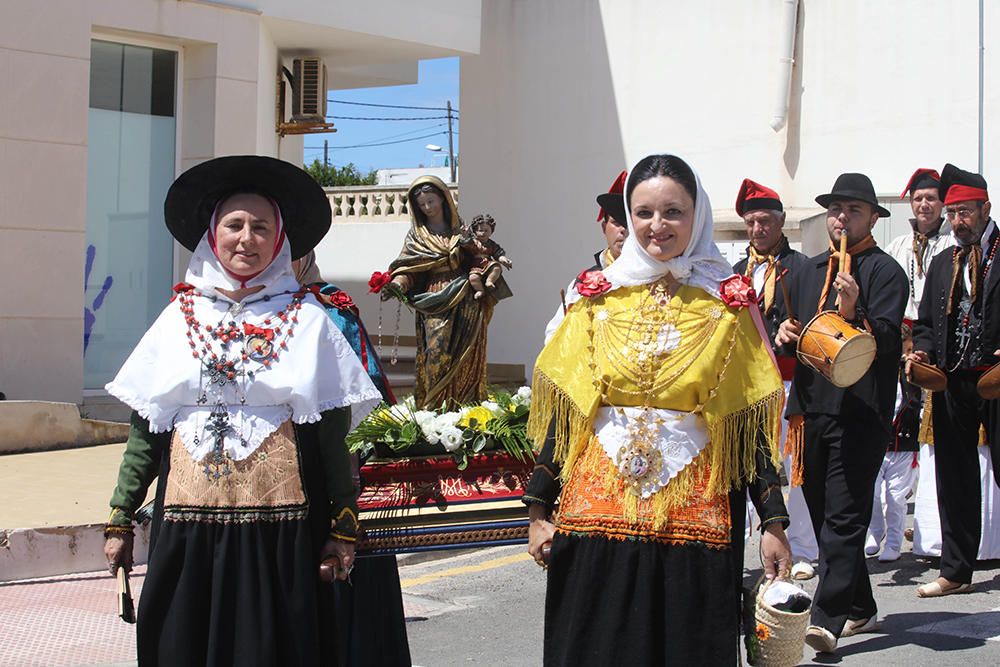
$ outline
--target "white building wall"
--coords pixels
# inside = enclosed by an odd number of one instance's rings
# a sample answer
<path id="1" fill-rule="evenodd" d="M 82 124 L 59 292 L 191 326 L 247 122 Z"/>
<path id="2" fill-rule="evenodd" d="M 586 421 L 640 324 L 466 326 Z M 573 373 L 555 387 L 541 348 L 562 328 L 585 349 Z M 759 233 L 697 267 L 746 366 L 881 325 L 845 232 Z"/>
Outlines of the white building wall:
<path id="1" fill-rule="evenodd" d="M 594 200 L 624 165 L 652 152 L 678 152 L 697 169 L 716 209 L 730 211 L 741 179 L 748 176 L 778 189 L 786 205 L 808 207 L 844 171 L 863 171 L 871 177 L 879 194 L 898 195 L 914 168 L 953 162 L 966 169 L 977 169 L 978 3 L 940 4 L 926 0 L 838 1 L 801 0 L 788 124 L 778 133 L 769 128 L 779 81 L 780 0 L 712 0 L 695 4 L 678 0 L 552 0 L 542 3 L 501 0 L 484 4 L 480 55 L 462 58 L 463 172 L 461 185 L 463 216 L 479 209 L 493 210 L 499 224 L 496 236 L 516 264 L 508 277 L 516 299 L 498 306 L 490 334 L 490 361 L 531 364 L 540 348 L 544 324 L 557 305 L 559 289 L 590 263 L 593 251 L 601 247 Z M 1000 140 L 1000 52 L 986 48 L 986 148 Z M 987 46 L 1000 36 L 1000 9 L 987 3 L 986 26 Z M 983 175 L 1000 179 L 997 159 L 987 149 Z"/>
<path id="2" fill-rule="evenodd" d="M 419 11 L 403 0 L 377 4 L 319 0 L 226 2 L 222 0 L 4 0 L 0 5 L 0 238 L 0 329 L 0 389 L 8 398 L 81 402 L 83 393 L 83 298 L 87 189 L 87 144 L 91 39 L 97 38 L 178 50 L 177 173 L 217 155 L 253 153 L 275 155 L 301 165 L 303 136 L 277 137 L 274 131 L 276 74 L 279 59 L 322 48 L 329 64 L 350 67 L 355 85 L 380 85 L 390 77 L 412 77 L 418 59 L 476 51 L 479 37 L 479 0 L 433 0 Z M 188 253 L 179 250 L 174 264 L 181 276 Z"/>

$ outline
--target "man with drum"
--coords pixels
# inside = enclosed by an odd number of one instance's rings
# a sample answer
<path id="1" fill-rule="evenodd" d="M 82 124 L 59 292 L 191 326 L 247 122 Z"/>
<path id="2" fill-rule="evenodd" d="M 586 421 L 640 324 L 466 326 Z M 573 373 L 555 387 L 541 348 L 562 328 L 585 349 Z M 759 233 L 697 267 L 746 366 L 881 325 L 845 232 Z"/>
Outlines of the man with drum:
<path id="1" fill-rule="evenodd" d="M 917 588 L 918 597 L 935 597 L 974 590 L 971 581 L 981 536 L 980 512 L 981 498 L 980 470 L 977 449 L 981 424 L 985 428 L 994 461 L 998 455 L 998 405 L 996 387 L 983 373 L 996 363 L 1000 352 L 1000 271 L 992 267 L 1000 240 L 1000 231 L 991 217 L 987 185 L 982 176 L 947 164 L 941 172 L 940 194 L 957 244 L 950 252 L 940 253 L 930 264 L 914 330 L 914 352 L 908 356 L 908 368 L 915 361 L 933 364 L 947 375 L 947 388 L 934 394 L 932 404 L 938 501 L 942 531 L 942 548 L 939 578 Z"/>
<path id="2" fill-rule="evenodd" d="M 831 249 L 805 262 L 792 279 L 793 314 L 780 325 L 776 343 L 783 345 L 797 343 L 800 351 L 786 411 L 790 421 L 788 440 L 793 454 L 793 484 L 801 479 L 819 548 L 819 577 L 806 642 L 818 652 L 835 652 L 839 637 L 878 630 L 877 609 L 865 564 L 864 543 L 871 516 L 875 480 L 885 452 L 885 442 L 891 429 L 901 348 L 901 326 L 908 288 L 905 274 L 897 263 L 877 246 L 870 232 L 879 218 L 890 216 L 878 203 L 871 180 L 863 174 L 849 173 L 839 175 L 831 192 L 817 197 L 817 203 L 827 208 L 826 223 Z M 867 356 L 839 355 L 837 345 L 867 352 Z M 803 362 L 806 348 L 811 351 L 811 366 Z"/>
<path id="3" fill-rule="evenodd" d="M 927 443 L 917 443 L 915 438 L 893 438 L 898 450 L 886 454 L 878 479 L 873 508 L 873 521 L 866 545 L 866 554 L 873 555 L 879 552 L 881 537 L 885 536 L 886 542 L 879 560 L 892 561 L 899 556 L 899 541 L 887 525 L 889 516 L 906 518 L 905 499 L 916 479 L 918 469 L 922 473 L 923 481 L 918 488 L 915 500 L 913 552 L 919 555 L 940 555 L 940 532 L 934 474 L 933 447 Z M 913 217 L 909 221 L 913 231 L 896 237 L 885 249 L 900 265 L 909 278 L 909 293 L 904 319 L 911 326 L 916 319 L 928 269 L 933 258 L 939 253 L 952 247 L 954 243 L 949 224 L 943 218 L 943 203 L 939 194 L 940 175 L 933 169 L 919 168 L 911 176 L 901 196 L 909 198 Z M 919 468 L 913 468 L 911 451 L 919 450 Z M 883 512 L 881 489 L 884 479 L 886 507 Z M 879 517 L 884 514 L 888 519 L 881 523 Z"/>
<path id="4" fill-rule="evenodd" d="M 805 255 L 790 248 L 788 240 L 783 232 L 785 213 L 778 192 L 745 178 L 736 199 L 736 212 L 744 219 L 749 243 L 747 257 L 734 265 L 734 272 L 751 278 L 758 300 L 758 304 L 767 326 L 769 339 L 773 343 L 780 324 L 787 316 L 783 294 L 792 274 L 807 259 Z M 792 578 L 803 580 L 812 578 L 815 572 L 811 563 L 818 557 L 817 545 L 801 488 L 796 486 L 790 489 L 787 504 L 790 522 L 786 531 L 794 562 L 791 571 Z M 794 353 L 781 355 L 781 350 L 776 350 L 776 357 L 787 394 L 796 364 Z M 790 477 L 789 460 L 786 456 L 785 465 L 786 476 Z"/>

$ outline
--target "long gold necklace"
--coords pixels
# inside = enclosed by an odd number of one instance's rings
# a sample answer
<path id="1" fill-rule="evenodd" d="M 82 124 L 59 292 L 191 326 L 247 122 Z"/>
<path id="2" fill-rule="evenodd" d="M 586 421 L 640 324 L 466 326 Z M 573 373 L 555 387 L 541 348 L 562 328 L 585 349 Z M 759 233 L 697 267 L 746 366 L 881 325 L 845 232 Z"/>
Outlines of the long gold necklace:
<path id="1" fill-rule="evenodd" d="M 648 495 L 663 469 L 663 456 L 658 446 L 659 430 L 666 420 L 651 406 L 654 398 L 666 390 L 683 375 L 708 347 L 722 318 L 724 310 L 721 304 L 711 306 L 707 318 L 691 319 L 682 327 L 683 302 L 672 303 L 672 292 L 678 287 L 669 276 L 652 284 L 637 308 L 618 311 L 598 307 L 605 304 L 604 298 L 587 300 L 589 366 L 594 387 L 600 394 L 602 404 L 612 406 L 610 395 L 612 391 L 637 402 L 641 410 L 638 415 L 628 420 L 626 443 L 619 448 L 615 462 L 629 492 L 637 496 Z M 705 401 L 697 405 L 693 413 L 700 413 L 708 401 L 715 396 L 735 347 L 737 326 L 734 326 L 722 368 Z M 623 407 L 617 407 L 619 415 L 625 415 Z M 612 373 L 623 379 L 615 383 Z"/>

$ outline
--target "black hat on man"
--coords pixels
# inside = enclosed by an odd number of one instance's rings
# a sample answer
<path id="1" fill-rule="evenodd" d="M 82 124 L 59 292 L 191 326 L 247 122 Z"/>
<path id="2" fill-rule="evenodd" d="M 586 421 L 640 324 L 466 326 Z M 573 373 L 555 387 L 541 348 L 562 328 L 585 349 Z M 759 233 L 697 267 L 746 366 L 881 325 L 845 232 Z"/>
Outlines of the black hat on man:
<path id="1" fill-rule="evenodd" d="M 816 196 L 815 200 L 820 206 L 827 208 L 832 200 L 852 200 L 864 202 L 873 206 L 879 217 L 889 217 L 891 212 L 879 205 L 872 182 L 866 175 L 859 173 L 843 173 L 837 178 L 831 193 Z"/>
<path id="2" fill-rule="evenodd" d="M 270 198 L 278 205 L 293 260 L 303 257 L 319 243 L 331 226 L 331 207 L 323 188 L 305 171 L 291 163 L 267 156 L 243 155 L 215 158 L 192 167 L 180 175 L 170 187 L 164 205 L 164 214 L 167 227 L 176 240 L 187 249 L 194 251 L 207 230 L 216 208 L 220 201 L 234 194 L 249 193 L 258 194 Z"/>

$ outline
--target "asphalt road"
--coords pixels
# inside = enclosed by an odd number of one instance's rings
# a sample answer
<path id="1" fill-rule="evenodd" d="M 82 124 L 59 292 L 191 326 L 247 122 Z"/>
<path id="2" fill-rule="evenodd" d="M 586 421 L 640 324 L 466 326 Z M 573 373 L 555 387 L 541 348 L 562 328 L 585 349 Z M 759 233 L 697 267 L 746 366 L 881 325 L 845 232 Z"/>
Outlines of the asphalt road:
<path id="1" fill-rule="evenodd" d="M 473 664 L 515 666 L 541 665 L 545 576 L 520 546 L 439 555 L 433 561 L 403 557 L 400 562 L 413 664 L 426 667 Z M 837 656 L 817 656 L 806 646 L 803 665 L 951 666 L 1000 665 L 1000 561 L 984 562 L 974 578 L 976 593 L 926 600 L 916 598 L 915 586 L 936 576 L 936 561 L 913 557 L 906 542 L 903 556 L 894 563 L 881 563 L 872 557 L 868 562 L 883 624 L 882 632 L 841 640 Z M 755 541 L 747 546 L 746 563 L 757 564 L 757 547 Z M 761 570 L 747 570 L 747 581 L 755 581 Z M 815 579 L 804 584 L 810 592 L 815 589 Z"/>

